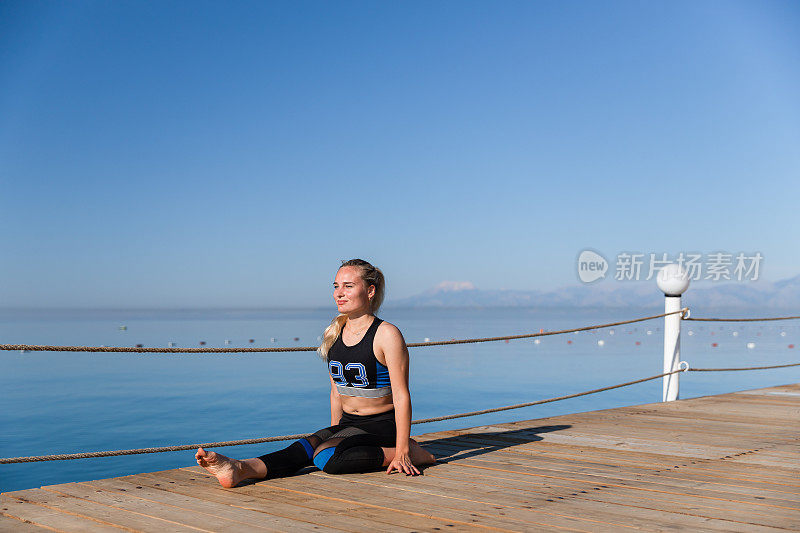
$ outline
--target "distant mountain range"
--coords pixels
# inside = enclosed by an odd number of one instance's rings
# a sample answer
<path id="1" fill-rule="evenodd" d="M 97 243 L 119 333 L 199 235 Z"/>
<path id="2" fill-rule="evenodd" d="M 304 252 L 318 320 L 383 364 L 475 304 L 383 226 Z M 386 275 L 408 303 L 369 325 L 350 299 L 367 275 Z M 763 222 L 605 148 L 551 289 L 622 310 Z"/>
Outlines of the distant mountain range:
<path id="1" fill-rule="evenodd" d="M 663 294 L 657 289 L 655 279 L 645 282 L 602 282 L 595 284 L 568 286 L 549 291 L 527 290 L 506 290 L 478 289 L 472 283 L 447 281 L 417 295 L 386 303 L 391 307 L 636 307 L 643 308 L 663 305 Z M 800 310 L 800 275 L 776 282 L 767 281 L 724 283 L 714 284 L 707 282 L 696 287 L 691 286 L 683 296 L 683 303 L 708 308 L 775 308 Z"/>

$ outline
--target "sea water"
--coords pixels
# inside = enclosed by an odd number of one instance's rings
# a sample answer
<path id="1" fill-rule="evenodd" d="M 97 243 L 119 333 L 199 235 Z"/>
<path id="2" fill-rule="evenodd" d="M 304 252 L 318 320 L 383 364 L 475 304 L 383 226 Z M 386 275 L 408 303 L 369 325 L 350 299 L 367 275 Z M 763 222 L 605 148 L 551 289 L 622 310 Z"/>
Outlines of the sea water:
<path id="1" fill-rule="evenodd" d="M 0 456 L 9 457 L 175 445 L 311 432 L 330 424 L 327 367 L 314 352 L 190 355 L 3 351 L 0 378 Z M 569 394 L 662 373 L 663 359 L 663 319 L 578 333 L 504 342 L 411 348 L 410 383 L 415 419 L 502 406 Z M 170 342 L 180 347 L 236 347 L 313 346 L 333 316 L 332 309 L 287 310 L 0 311 L 0 344 L 86 345 L 167 347 Z M 385 308 L 379 315 L 399 327 L 408 342 L 513 335 L 619 321 L 664 312 L 656 307 L 648 309 L 548 309 L 514 308 L 468 309 L 436 308 L 415 309 Z M 694 367 L 751 366 L 797 362 L 800 326 L 796 321 L 757 323 L 682 322 L 682 357 Z M 192 451 L 117 457 L 0 465 L 0 492 L 82 480 L 89 480 L 195 465 Z M 559 402 L 462 419 L 412 426 L 413 434 L 655 402 L 661 400 L 662 380 L 655 381 Z M 685 398 L 799 382 L 800 367 L 748 372 L 682 373 L 680 397 Z M 289 444 L 279 442 L 217 449 L 234 457 L 254 457 Z"/>

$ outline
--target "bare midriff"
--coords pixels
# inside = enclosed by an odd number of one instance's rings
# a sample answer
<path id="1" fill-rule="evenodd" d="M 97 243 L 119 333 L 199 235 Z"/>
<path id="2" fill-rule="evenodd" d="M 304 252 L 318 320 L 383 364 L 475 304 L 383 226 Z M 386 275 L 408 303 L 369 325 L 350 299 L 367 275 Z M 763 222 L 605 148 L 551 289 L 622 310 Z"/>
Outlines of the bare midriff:
<path id="1" fill-rule="evenodd" d="M 340 395 L 341 403 L 343 411 L 351 414 L 364 415 L 372 415 L 387 412 L 394 408 L 392 394 L 379 398 L 368 398 Z"/>

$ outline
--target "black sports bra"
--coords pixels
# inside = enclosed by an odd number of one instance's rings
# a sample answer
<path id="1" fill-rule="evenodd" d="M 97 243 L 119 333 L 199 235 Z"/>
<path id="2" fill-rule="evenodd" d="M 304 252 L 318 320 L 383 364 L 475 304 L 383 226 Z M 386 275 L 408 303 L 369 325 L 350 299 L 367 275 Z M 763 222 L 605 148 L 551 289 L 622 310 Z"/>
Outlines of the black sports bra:
<path id="1" fill-rule="evenodd" d="M 376 359 L 373 349 L 373 343 L 376 331 L 382 320 L 376 316 L 361 341 L 353 346 L 347 346 L 343 343 L 341 333 L 329 350 L 328 355 L 328 369 L 340 395 L 374 398 L 386 396 L 391 394 L 391 386 L 388 369 Z"/>

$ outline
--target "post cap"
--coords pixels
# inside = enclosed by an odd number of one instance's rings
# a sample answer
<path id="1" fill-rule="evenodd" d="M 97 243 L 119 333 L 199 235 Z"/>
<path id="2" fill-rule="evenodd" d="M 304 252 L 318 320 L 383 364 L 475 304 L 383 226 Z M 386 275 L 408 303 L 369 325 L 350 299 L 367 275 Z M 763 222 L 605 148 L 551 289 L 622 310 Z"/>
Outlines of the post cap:
<path id="1" fill-rule="evenodd" d="M 660 290 L 662 290 L 666 296 L 679 296 L 688 289 L 690 281 L 687 273 L 679 264 L 673 263 L 663 267 L 659 272 L 657 278 L 657 284 Z"/>

